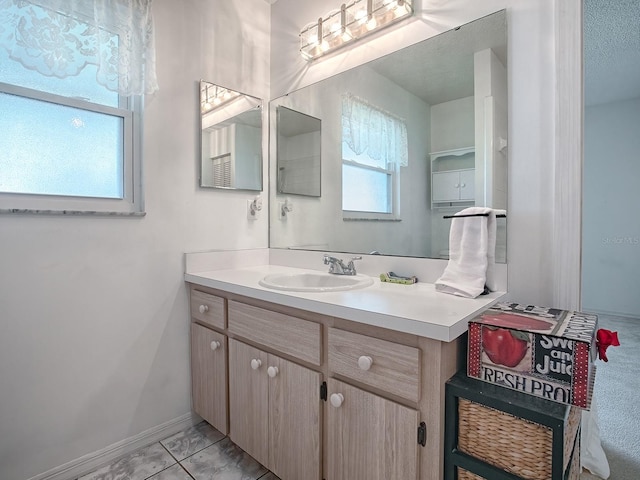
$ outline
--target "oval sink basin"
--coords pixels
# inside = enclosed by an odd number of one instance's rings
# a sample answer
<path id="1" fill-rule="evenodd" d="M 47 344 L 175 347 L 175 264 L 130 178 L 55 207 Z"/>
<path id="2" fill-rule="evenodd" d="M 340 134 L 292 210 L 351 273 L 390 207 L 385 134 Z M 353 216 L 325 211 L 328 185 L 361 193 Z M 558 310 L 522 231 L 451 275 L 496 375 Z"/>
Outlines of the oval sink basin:
<path id="1" fill-rule="evenodd" d="M 350 290 L 364 288 L 373 284 L 373 279 L 368 276 L 359 274 L 354 276 L 344 275 L 337 275 L 319 272 L 317 273 L 298 273 L 292 274 L 288 273 L 267 275 L 259 281 L 259 284 L 267 288 L 279 290 L 305 292 L 329 292 Z"/>

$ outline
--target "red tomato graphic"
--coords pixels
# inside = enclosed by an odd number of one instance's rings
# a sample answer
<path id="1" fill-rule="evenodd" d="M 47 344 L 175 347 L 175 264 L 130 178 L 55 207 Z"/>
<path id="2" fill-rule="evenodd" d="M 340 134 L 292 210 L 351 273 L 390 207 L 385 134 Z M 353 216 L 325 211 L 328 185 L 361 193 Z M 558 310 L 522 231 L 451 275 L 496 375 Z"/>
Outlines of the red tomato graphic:
<path id="1" fill-rule="evenodd" d="M 528 346 L 528 341 L 515 337 L 510 330 L 502 328 L 495 328 L 487 326 L 482 326 L 482 346 L 491 361 L 496 364 L 506 366 L 512 368 L 519 364 L 526 354 Z"/>

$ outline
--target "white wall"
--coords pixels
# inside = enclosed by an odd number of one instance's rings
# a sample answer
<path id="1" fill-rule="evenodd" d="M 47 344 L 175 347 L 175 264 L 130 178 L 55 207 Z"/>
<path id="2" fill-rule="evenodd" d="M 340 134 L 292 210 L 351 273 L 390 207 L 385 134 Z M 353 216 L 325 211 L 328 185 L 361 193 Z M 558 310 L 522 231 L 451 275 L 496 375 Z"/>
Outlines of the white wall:
<path id="1" fill-rule="evenodd" d="M 473 146 L 475 133 L 474 112 L 474 96 L 467 97 L 445 102 L 431 106 L 431 152 L 437 152 Z"/>
<path id="2" fill-rule="evenodd" d="M 262 0 L 155 0 L 153 7 L 156 28 L 157 64 L 160 92 L 146 100 L 144 155 L 146 218 L 110 218 L 42 216 L 2 216 L 0 222 L 0 479 L 25 480 L 190 412 L 189 325 L 187 295 L 183 279 L 183 254 L 192 250 L 267 247 L 267 215 L 251 223 L 246 219 L 246 200 L 254 196 L 248 193 L 207 190 L 197 188 L 198 144 L 198 80 L 202 78 L 260 97 L 268 97 L 269 29 L 269 6 Z"/>
<path id="3" fill-rule="evenodd" d="M 637 294 L 637 287 L 640 283 L 640 226 L 638 210 L 640 203 L 640 163 L 638 155 L 640 151 L 640 98 L 585 108 L 584 210 L 583 217 L 583 310 L 640 317 L 640 299 Z"/>
<path id="4" fill-rule="evenodd" d="M 556 99 L 554 94 L 556 74 L 554 34 L 554 16 L 555 2 L 534 0 L 439 0 L 415 2 L 416 12 L 414 19 L 385 31 L 348 49 L 312 63 L 305 62 L 298 53 L 297 35 L 300 27 L 326 13 L 331 7 L 324 3 L 311 0 L 280 0 L 273 6 L 271 76 L 273 98 L 377 57 L 503 8 L 507 8 L 509 48 L 508 58 L 509 70 L 509 185 L 508 252 L 510 297 L 515 301 L 546 305 L 551 305 L 554 290 L 551 232 L 554 228 L 554 152 Z"/>

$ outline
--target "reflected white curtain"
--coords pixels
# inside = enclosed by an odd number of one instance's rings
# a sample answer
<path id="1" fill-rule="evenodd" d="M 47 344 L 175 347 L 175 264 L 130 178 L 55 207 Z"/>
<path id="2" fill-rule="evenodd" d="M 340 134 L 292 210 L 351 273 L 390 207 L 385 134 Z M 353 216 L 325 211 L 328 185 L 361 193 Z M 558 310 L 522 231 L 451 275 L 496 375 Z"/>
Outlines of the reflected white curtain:
<path id="1" fill-rule="evenodd" d="M 407 128 L 404 120 L 349 93 L 342 95 L 342 123 L 343 139 L 354 152 L 359 155 L 365 152 L 372 158 L 378 161 L 382 161 L 388 166 L 408 166 L 408 149 Z"/>
<path id="2" fill-rule="evenodd" d="M 155 68 L 155 44 L 151 6 L 152 0 L 0 0 L 0 45 L 9 52 L 10 57 L 29 69 L 35 70 L 44 75 L 64 78 L 77 75 L 87 63 L 97 65 L 97 83 L 124 96 L 150 94 L 158 90 Z"/>

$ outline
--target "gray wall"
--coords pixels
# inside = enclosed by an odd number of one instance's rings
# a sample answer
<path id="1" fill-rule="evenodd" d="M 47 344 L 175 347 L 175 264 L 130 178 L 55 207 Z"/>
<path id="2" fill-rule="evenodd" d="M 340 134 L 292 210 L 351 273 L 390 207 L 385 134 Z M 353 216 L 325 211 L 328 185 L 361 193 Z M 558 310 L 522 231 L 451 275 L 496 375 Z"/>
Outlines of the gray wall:
<path id="1" fill-rule="evenodd" d="M 640 171 L 640 98 L 585 108 L 585 138 L 583 220 L 583 264 L 582 281 L 584 310 L 640 317 L 640 297 L 637 292 L 640 280 Z"/>

